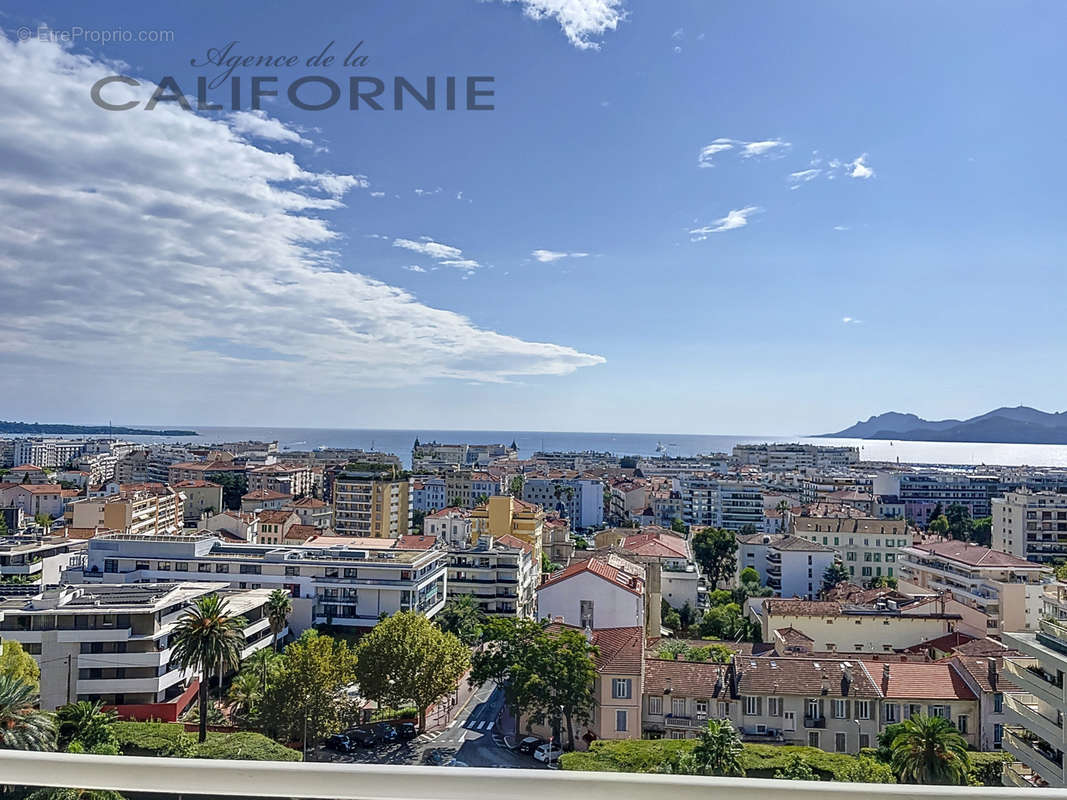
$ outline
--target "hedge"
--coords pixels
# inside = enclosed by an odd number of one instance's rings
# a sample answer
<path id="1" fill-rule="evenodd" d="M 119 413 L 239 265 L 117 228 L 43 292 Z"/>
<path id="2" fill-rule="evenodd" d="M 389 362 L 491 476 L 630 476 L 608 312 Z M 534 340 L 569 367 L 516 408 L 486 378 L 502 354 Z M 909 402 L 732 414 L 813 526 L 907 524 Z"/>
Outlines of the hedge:
<path id="1" fill-rule="evenodd" d="M 302 758 L 301 754 L 261 734 L 252 732 L 223 733 L 209 732 L 207 740 L 202 744 L 196 742 L 196 733 L 188 734 L 194 742 L 194 757 L 213 759 L 298 761 Z M 149 722 L 116 722 L 112 727 L 120 750 L 127 755 L 141 755 L 156 756 L 165 754 L 185 732 L 184 725 L 177 723 Z"/>
<path id="2" fill-rule="evenodd" d="M 592 743 L 588 751 L 564 753 L 560 761 L 562 769 L 574 771 L 632 772 L 654 772 L 663 763 L 690 752 L 697 743 L 696 739 L 676 740 L 660 739 L 656 740 L 599 740 Z M 843 780 L 842 770 L 854 763 L 856 755 L 829 753 L 819 749 L 803 746 L 756 744 L 745 744 L 741 762 L 747 777 L 771 778 L 777 769 L 784 767 L 793 754 L 801 756 L 823 780 Z M 983 785 L 1000 786 L 998 765 L 1011 758 L 1005 753 L 970 752 L 972 776 Z"/>

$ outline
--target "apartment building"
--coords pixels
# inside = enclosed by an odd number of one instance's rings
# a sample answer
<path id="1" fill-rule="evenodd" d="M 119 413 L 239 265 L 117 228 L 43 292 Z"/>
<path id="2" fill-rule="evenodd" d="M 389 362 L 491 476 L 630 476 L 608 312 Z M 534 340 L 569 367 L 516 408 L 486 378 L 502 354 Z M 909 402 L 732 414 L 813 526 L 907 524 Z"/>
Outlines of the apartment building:
<path id="1" fill-rule="evenodd" d="M 533 545 L 509 535 L 496 538 L 489 536 L 481 537 L 477 543 L 463 547 L 450 547 L 448 553 L 448 595 L 467 594 L 472 596 L 486 615 L 525 618 L 533 619 L 535 612 L 534 590 L 540 576 L 540 564 L 533 564 Z"/>
<path id="2" fill-rule="evenodd" d="M 414 478 L 412 483 L 411 502 L 414 511 L 429 512 L 436 511 L 448 506 L 448 499 L 445 478 L 436 476 L 424 476 Z"/>
<path id="3" fill-rule="evenodd" d="M 261 490 L 273 492 L 290 497 L 312 496 L 316 488 L 315 472 L 309 464 L 276 463 L 247 469 L 247 487 L 250 492 Z"/>
<path id="4" fill-rule="evenodd" d="M 608 492 L 606 514 L 612 521 L 620 522 L 629 518 L 631 513 L 641 511 L 648 505 L 649 493 L 649 486 L 640 479 L 623 478 L 606 481 Z"/>
<path id="5" fill-rule="evenodd" d="M 214 514 L 207 514 L 198 521 L 198 530 L 216 534 L 220 539 L 238 542 L 253 543 L 257 542 L 259 537 L 259 512 L 222 511 Z"/>
<path id="6" fill-rule="evenodd" d="M 923 604 L 902 607 L 893 601 L 864 605 L 839 601 L 810 601 L 790 599 L 766 598 L 749 606 L 760 624 L 762 641 L 773 644 L 780 653 L 879 654 L 894 653 L 937 638 L 953 631 L 960 620 L 960 615 Z"/>
<path id="7" fill-rule="evenodd" d="M 575 563 L 545 579 L 537 589 L 537 614 L 539 619 L 562 623 L 583 629 L 645 627 L 645 583 L 644 568 L 613 555 L 605 558 L 596 557 Z"/>
<path id="8" fill-rule="evenodd" d="M 624 556 L 632 556 L 644 563 L 658 564 L 661 597 L 672 607 L 679 610 L 687 604 L 694 609 L 700 608 L 701 576 L 691 551 L 690 541 L 675 533 L 658 527 L 650 527 L 635 533 L 630 529 L 617 528 L 609 529 L 597 535 L 596 542 L 598 548 L 611 547 Z"/>
<path id="9" fill-rule="evenodd" d="M 977 700 L 951 664 L 880 662 L 821 657 L 796 658 L 737 655 L 730 664 L 665 660 L 653 656 L 645 658 L 643 727 L 647 736 L 680 739 L 697 737 L 709 718 L 730 719 L 746 741 L 812 746 L 830 752 L 853 753 L 876 744 L 878 734 L 885 726 L 919 714 L 940 716 L 953 720 L 969 744 L 977 743 Z"/>
<path id="10" fill-rule="evenodd" d="M 291 496 L 270 490 L 258 489 L 241 495 L 240 511 L 245 512 L 250 512 L 258 510 L 278 510 L 291 501 Z"/>
<path id="11" fill-rule="evenodd" d="M 85 452 L 87 445 L 85 441 L 54 439 L 48 438 L 42 439 L 20 438 L 13 441 L 13 464 L 30 464 L 46 468 L 55 468 L 65 466 L 72 462 L 75 458 Z"/>
<path id="12" fill-rule="evenodd" d="M 164 582 L 145 585 L 66 585 L 25 597 L 9 597 L 0 604 L 0 637 L 16 641 L 41 664 L 40 707 L 47 711 L 75 701 L 101 701 L 126 718 L 174 720 L 195 698 L 199 683 L 195 671 L 184 669 L 173 657 L 172 633 L 180 617 L 198 598 L 211 593 L 221 593 L 234 616 L 244 617 L 242 659 L 271 644 L 272 634 L 265 608 L 270 592 L 266 590 L 231 590 L 212 582 Z"/>
<path id="13" fill-rule="evenodd" d="M 1003 496 L 991 499 L 992 523 L 991 535 L 993 548 L 1033 562 L 1049 564 L 1063 561 L 1067 556 L 1067 495 L 1054 492 L 1032 492 L 1027 489 L 1007 493 Z"/>
<path id="14" fill-rule="evenodd" d="M 138 535 L 172 535 L 181 533 L 184 527 L 184 495 L 179 491 L 163 484 L 134 484 L 125 486 L 116 494 L 79 500 L 71 504 L 67 515 L 71 526 L 77 528 L 94 528 L 101 527 L 123 533 Z"/>
<path id="15" fill-rule="evenodd" d="M 1023 787 L 1044 786 L 1059 788 L 1067 786 L 1064 757 L 1067 747 L 1064 720 L 1067 709 L 1067 695 L 1064 688 L 1064 678 L 1067 673 L 1067 604 L 1061 593 L 1049 597 L 1036 630 L 1007 632 L 1003 634 L 1004 643 L 1018 652 L 1019 656 L 1009 655 L 1004 658 L 1005 675 L 1021 692 L 1005 695 L 1007 725 L 1003 733 L 1003 747 L 1018 761 L 1004 770 L 1005 784 Z"/>
<path id="16" fill-rule="evenodd" d="M 987 630 L 991 633 L 1014 631 L 1036 630 L 1045 599 L 1045 589 L 1054 582 L 1052 569 L 1009 554 L 965 542 L 949 540 L 919 543 L 901 549 L 898 575 L 900 579 L 921 589 L 946 593 L 959 603 L 974 609 L 985 617 Z"/>
<path id="17" fill-rule="evenodd" d="M 334 529 L 338 535 L 395 539 L 410 532 L 412 512 L 410 501 L 411 482 L 408 478 L 393 479 L 390 473 L 366 471 L 343 471 L 334 478 L 331 487 L 333 506 Z"/>
<path id="18" fill-rule="evenodd" d="M 177 491 L 184 497 L 183 506 L 183 515 L 186 525 L 194 525 L 206 513 L 215 513 L 222 509 L 223 500 L 222 487 L 209 481 L 198 480 L 178 481 L 173 487 Z"/>
<path id="19" fill-rule="evenodd" d="M 750 526 L 761 532 L 765 526 L 763 511 L 764 506 L 761 488 L 757 484 L 741 482 L 720 482 L 718 492 L 718 516 L 716 526 L 731 531 L 741 531 Z"/>
<path id="20" fill-rule="evenodd" d="M 295 512 L 286 510 L 263 510 L 258 515 L 259 527 L 254 543 L 267 545 L 302 544 L 318 533 L 313 527 L 301 525 L 299 516 Z"/>
<path id="21" fill-rule="evenodd" d="M 874 475 L 873 494 L 895 496 L 903 506 L 905 517 L 924 527 L 931 521 L 934 512 L 939 506 L 942 510 L 955 503 L 967 507 L 973 519 L 991 515 L 991 499 L 1001 493 L 1001 482 L 999 476 L 976 474 L 958 469 L 938 468 L 904 472 L 879 471 Z"/>
<path id="22" fill-rule="evenodd" d="M 459 444 L 446 444 L 434 442 L 422 443 L 416 442 L 412 451 L 412 470 L 419 471 L 455 470 L 475 466 L 484 467 L 497 458 L 513 458 L 518 450 L 513 442 L 511 446 L 500 444 L 476 445 L 463 443 Z"/>
<path id="23" fill-rule="evenodd" d="M 238 588 L 282 588 L 292 594 L 294 610 L 290 620 L 297 634 L 315 624 L 333 624 L 359 629 L 372 628 L 384 614 L 413 609 L 432 617 L 444 606 L 447 577 L 447 553 L 433 548 L 401 549 L 396 541 L 369 538 L 317 540 L 331 543 L 305 546 L 229 544 L 207 534 L 169 537 L 138 537 L 114 534 L 90 539 L 84 578 L 85 582 L 132 583 L 175 580 L 216 581 Z"/>
<path id="24" fill-rule="evenodd" d="M 0 482 L 0 507 L 17 507 L 27 516 L 47 515 L 55 519 L 63 515 L 66 502 L 62 488 L 59 484 L 16 484 Z"/>
<path id="25" fill-rule="evenodd" d="M 601 525 L 604 519 L 604 486 L 602 481 L 582 478 L 530 477 L 525 480 L 522 491 L 522 498 L 525 502 L 539 505 L 544 509 L 556 511 L 561 516 L 567 518 L 573 530 L 582 530 Z"/>
<path id="26" fill-rule="evenodd" d="M 769 471 L 779 471 L 788 472 L 813 468 L 847 467 L 858 462 L 860 458 L 859 448 L 850 446 L 824 446 L 804 444 L 742 444 L 734 446 L 732 453 L 734 460 L 742 464 L 759 466 Z"/>
<path id="27" fill-rule="evenodd" d="M 247 467 L 230 460 L 175 462 L 167 466 L 167 481 L 172 484 L 187 480 L 191 481 L 204 480 L 216 482 L 220 480 L 247 480 Z"/>
<path id="28" fill-rule="evenodd" d="M 543 531 L 546 517 L 544 511 L 536 505 L 522 501 L 506 495 L 491 496 L 487 502 L 471 510 L 470 515 L 472 540 L 476 541 L 481 536 L 487 534 L 497 538 L 509 534 L 534 546 L 534 562 L 539 564 L 543 545 Z"/>
<path id="29" fill-rule="evenodd" d="M 481 502 L 481 498 L 489 497 L 502 494 L 504 490 L 502 479 L 487 472 L 475 471 L 456 471 L 446 473 L 444 477 L 445 495 L 447 499 L 447 504 L 470 508 Z"/>
<path id="30" fill-rule="evenodd" d="M 312 497 L 303 497 L 298 499 L 290 501 L 282 506 L 282 510 L 292 510 L 299 516 L 300 524 L 313 527 L 320 533 L 333 529 L 333 508 L 323 500 Z"/>
<path id="31" fill-rule="evenodd" d="M 757 533 L 738 537 L 737 563 L 738 573 L 749 567 L 756 570 L 762 582 L 782 597 L 796 597 L 812 600 L 818 597 L 824 572 L 834 561 L 837 556 L 831 547 L 796 536 Z"/>
<path id="32" fill-rule="evenodd" d="M 424 535 L 431 536 L 448 548 L 460 548 L 470 544 L 472 527 L 471 512 L 465 508 L 447 507 L 426 515 L 423 524 Z"/>
<path id="33" fill-rule="evenodd" d="M 899 548 L 911 546 L 916 538 L 916 532 L 902 519 L 895 520 L 866 517 L 820 517 L 798 516 L 792 518 L 792 534 L 831 547 L 848 570 L 851 577 L 861 580 L 883 576 L 896 577 Z"/>
<path id="34" fill-rule="evenodd" d="M 85 540 L 71 539 L 60 536 L 13 536 L 0 539 L 0 583 L 34 584 L 39 586 L 59 584 L 68 569 L 81 566 L 85 563 L 86 545 Z"/>

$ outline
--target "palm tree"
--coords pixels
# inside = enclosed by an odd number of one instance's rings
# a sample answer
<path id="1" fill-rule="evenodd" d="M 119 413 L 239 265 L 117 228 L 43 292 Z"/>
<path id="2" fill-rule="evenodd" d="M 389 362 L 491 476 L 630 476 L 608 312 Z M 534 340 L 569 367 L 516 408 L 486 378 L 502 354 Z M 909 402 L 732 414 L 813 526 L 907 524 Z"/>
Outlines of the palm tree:
<path id="1" fill-rule="evenodd" d="M 229 700 L 233 706 L 234 713 L 240 716 L 247 716 L 256 707 L 263 697 L 264 688 L 261 684 L 260 676 L 248 671 L 242 671 L 233 680 L 228 695 Z M 270 652 L 264 649 L 264 653 Z"/>
<path id="2" fill-rule="evenodd" d="M 38 709 L 38 700 L 35 687 L 16 677 L 9 675 L 0 675 L 0 748 L 9 749 L 47 751 L 54 750 L 56 734 L 53 716 Z"/>
<path id="3" fill-rule="evenodd" d="M 111 724 L 117 720 L 117 714 L 113 711 L 104 711 L 102 702 L 83 700 L 60 707 L 55 714 L 58 725 L 58 738 L 59 746 L 64 749 L 74 741 L 79 741 L 87 751 L 99 745 L 112 741 Z"/>
<path id="4" fill-rule="evenodd" d="M 957 785 L 966 783 L 969 767 L 969 760 L 966 742 L 948 719 L 918 715 L 903 722 L 890 747 L 893 770 L 901 782 L 922 784 Z"/>
<path id="5" fill-rule="evenodd" d="M 230 616 L 227 602 L 214 593 L 197 599 L 194 605 L 183 613 L 174 631 L 172 639 L 174 643 L 173 656 L 183 668 L 199 670 L 200 676 L 199 699 L 199 742 L 203 743 L 207 736 L 209 671 L 217 666 L 221 673 L 227 669 L 235 669 L 239 666 L 244 639 L 242 631 L 246 621 L 242 618 Z"/>
<path id="6" fill-rule="evenodd" d="M 279 588 L 272 591 L 268 598 L 266 605 L 266 610 L 273 636 L 273 650 L 277 653 L 278 645 L 278 637 L 282 629 L 286 626 L 288 617 L 292 610 L 291 594 Z"/>
<path id="7" fill-rule="evenodd" d="M 727 777 L 745 775 L 741 760 L 743 746 L 740 737 L 728 719 L 713 719 L 708 721 L 707 726 L 701 733 L 700 739 L 692 753 L 694 759 L 701 774 Z"/>

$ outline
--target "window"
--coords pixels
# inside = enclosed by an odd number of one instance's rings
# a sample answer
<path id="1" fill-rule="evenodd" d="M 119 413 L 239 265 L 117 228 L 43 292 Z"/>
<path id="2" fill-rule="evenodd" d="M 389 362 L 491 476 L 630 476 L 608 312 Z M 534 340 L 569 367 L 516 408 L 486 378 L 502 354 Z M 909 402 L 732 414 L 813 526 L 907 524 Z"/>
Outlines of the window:
<path id="1" fill-rule="evenodd" d="M 150 566 L 149 562 L 145 561 L 136 561 L 135 564 L 135 570 L 149 570 Z"/>
<path id="2" fill-rule="evenodd" d="M 651 715 L 662 715 L 662 697 L 656 696 L 650 696 L 648 700 L 648 713 Z"/>
<path id="3" fill-rule="evenodd" d="M 198 566 L 198 572 L 203 573 L 207 573 L 211 572 L 211 564 L 201 563 Z"/>
<path id="4" fill-rule="evenodd" d="M 779 717 L 783 715 L 783 705 L 782 698 L 777 697 L 768 698 L 768 716 Z"/>
<path id="5" fill-rule="evenodd" d="M 841 732 L 837 732 L 835 735 L 835 752 L 842 753 L 847 752 L 847 737 L 845 733 Z"/>
<path id="6" fill-rule="evenodd" d="M 1003 713 L 1003 693 L 994 693 L 994 713 Z"/>
<path id="7" fill-rule="evenodd" d="M 818 731 L 808 731 L 808 746 L 815 748 L 819 748 L 819 739 L 820 739 Z"/>
<path id="8" fill-rule="evenodd" d="M 832 707 L 832 716 L 836 719 L 844 719 L 848 717 L 848 701 L 843 699 L 834 699 Z"/>
<path id="9" fill-rule="evenodd" d="M 174 567 L 176 571 L 189 571 L 189 562 L 175 562 Z"/>
<path id="10" fill-rule="evenodd" d="M 1001 744 L 1003 736 L 1003 725 L 999 723 L 995 723 L 993 727 L 993 738 L 994 744 L 999 745 Z"/>
<path id="11" fill-rule="evenodd" d="M 671 715 L 678 717 L 686 717 L 686 700 L 683 698 L 673 698 L 671 704 Z"/>
<path id="12" fill-rule="evenodd" d="M 612 682 L 612 699 L 630 699 L 632 691 L 632 679 L 615 678 Z"/>
<path id="13" fill-rule="evenodd" d="M 324 577 L 329 578 L 337 578 L 339 575 L 339 571 L 337 567 L 325 567 L 324 570 Z"/>
<path id="14" fill-rule="evenodd" d="M 957 729 L 960 733 L 965 735 L 968 734 L 968 715 L 959 715 L 957 718 Z"/>
<path id="15" fill-rule="evenodd" d="M 846 560 L 849 561 L 855 561 L 856 559 L 856 554 L 854 551 L 850 551 L 846 553 Z"/>
<path id="16" fill-rule="evenodd" d="M 929 708 L 929 716 L 942 718 L 951 719 L 950 708 L 944 705 L 931 705 Z"/>
<path id="17" fill-rule="evenodd" d="M 160 571 L 171 571 L 171 562 L 167 561 L 158 561 L 157 564 L 157 569 Z"/>
<path id="18" fill-rule="evenodd" d="M 358 573 L 356 568 L 344 568 L 343 573 L 344 578 L 357 578 Z"/>
<path id="19" fill-rule="evenodd" d="M 580 628 L 594 630 L 594 604 L 592 600 L 580 600 Z"/>
<path id="20" fill-rule="evenodd" d="M 696 713 L 698 717 L 706 717 L 708 713 L 708 700 L 699 700 L 695 702 Z"/>
<path id="21" fill-rule="evenodd" d="M 868 720 L 871 718 L 870 713 L 870 701 L 866 700 L 856 700 L 854 706 L 856 718 L 862 720 Z"/>
<path id="22" fill-rule="evenodd" d="M 229 573 L 229 564 L 215 564 L 215 573 Z"/>
<path id="23" fill-rule="evenodd" d="M 106 573 L 118 573 L 118 561 L 115 559 L 104 559 L 103 571 Z"/>
<path id="24" fill-rule="evenodd" d="M 862 567 L 862 577 L 872 577 L 872 567 Z"/>
<path id="25" fill-rule="evenodd" d="M 300 568 L 296 566 L 285 566 L 284 571 L 284 575 L 288 577 L 296 577 L 300 575 Z"/>
<path id="26" fill-rule="evenodd" d="M 239 570 L 241 574 L 261 574 L 261 566 L 257 564 L 241 564 Z"/>
<path id="27" fill-rule="evenodd" d="M 627 711 L 623 710 L 616 710 L 616 731 L 627 731 Z"/>
<path id="28" fill-rule="evenodd" d="M 744 714 L 748 716 L 757 716 L 761 714 L 762 698 L 751 696 L 746 696 L 744 699 Z"/>
<path id="29" fill-rule="evenodd" d="M 862 749 L 870 747 L 870 735 L 865 733 L 859 733 L 859 745 L 860 749 Z"/>
<path id="30" fill-rule="evenodd" d="M 805 716 L 810 719 L 817 719 L 821 718 L 821 705 L 818 699 L 810 698 L 806 700 L 805 709 Z"/>

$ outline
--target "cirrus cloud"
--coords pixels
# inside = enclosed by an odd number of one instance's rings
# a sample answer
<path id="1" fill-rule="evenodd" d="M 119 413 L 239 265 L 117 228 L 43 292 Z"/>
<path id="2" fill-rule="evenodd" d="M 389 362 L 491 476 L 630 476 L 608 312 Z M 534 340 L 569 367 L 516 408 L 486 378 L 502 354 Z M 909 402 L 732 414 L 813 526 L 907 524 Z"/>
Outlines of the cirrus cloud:
<path id="1" fill-rule="evenodd" d="M 740 209 L 732 210 L 724 217 L 714 221 L 710 225 L 690 230 L 691 241 L 704 241 L 712 234 L 736 229 L 746 226 L 751 215 L 762 212 L 762 208 L 755 206 L 747 206 Z"/>

